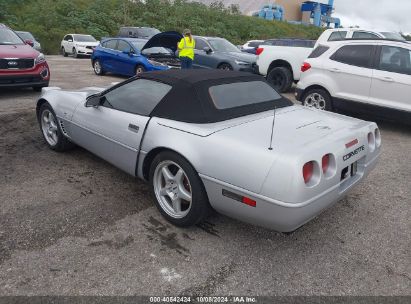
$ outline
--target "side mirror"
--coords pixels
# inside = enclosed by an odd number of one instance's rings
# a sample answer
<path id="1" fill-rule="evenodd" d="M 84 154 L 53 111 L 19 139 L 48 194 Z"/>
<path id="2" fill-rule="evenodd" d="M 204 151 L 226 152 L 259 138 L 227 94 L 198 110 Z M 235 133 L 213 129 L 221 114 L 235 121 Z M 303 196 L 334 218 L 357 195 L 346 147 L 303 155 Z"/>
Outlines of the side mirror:
<path id="1" fill-rule="evenodd" d="M 135 53 L 133 51 L 129 49 L 130 50 L 123 50 L 122 53 L 130 56 Z"/>
<path id="2" fill-rule="evenodd" d="M 203 50 L 205 53 L 210 54 L 212 51 L 210 47 L 204 47 Z"/>
<path id="3" fill-rule="evenodd" d="M 32 47 L 34 47 L 34 42 L 31 40 L 25 40 L 25 42 L 24 40 L 25 44 L 30 45 Z"/>
<path id="4" fill-rule="evenodd" d="M 89 97 L 86 102 L 85 106 L 88 107 L 97 107 L 101 105 L 104 97 L 103 97 L 99 95 L 96 95 Z"/>

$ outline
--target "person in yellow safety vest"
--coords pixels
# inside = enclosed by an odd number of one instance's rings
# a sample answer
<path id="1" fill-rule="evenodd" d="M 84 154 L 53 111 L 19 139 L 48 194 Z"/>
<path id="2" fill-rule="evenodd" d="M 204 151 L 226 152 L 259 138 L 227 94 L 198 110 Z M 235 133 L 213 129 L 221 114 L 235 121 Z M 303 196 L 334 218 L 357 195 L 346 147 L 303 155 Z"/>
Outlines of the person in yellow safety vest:
<path id="1" fill-rule="evenodd" d="M 191 34 L 191 32 L 189 29 L 185 29 L 183 33 L 184 36 L 178 44 L 179 56 L 181 63 L 181 69 L 191 69 L 193 63 L 194 57 L 195 41 Z"/>

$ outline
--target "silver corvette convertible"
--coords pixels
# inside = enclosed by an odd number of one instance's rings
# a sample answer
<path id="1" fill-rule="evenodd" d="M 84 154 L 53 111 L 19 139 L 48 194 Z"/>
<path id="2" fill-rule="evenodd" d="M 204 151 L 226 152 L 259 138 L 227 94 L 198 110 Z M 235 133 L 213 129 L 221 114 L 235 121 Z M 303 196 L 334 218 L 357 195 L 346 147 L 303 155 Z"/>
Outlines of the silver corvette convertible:
<path id="1" fill-rule="evenodd" d="M 280 95 L 260 76 L 238 72 L 194 70 L 189 71 L 169 70 L 170 71 L 145 73 L 107 89 L 90 87 L 77 91 L 63 91 L 58 88 L 45 88 L 37 104 L 37 115 L 42 133 L 48 146 L 55 151 L 64 151 L 76 145 L 81 146 L 128 173 L 149 182 L 155 203 L 163 216 L 172 223 L 179 226 L 193 225 L 205 219 L 211 209 L 237 219 L 283 232 L 290 232 L 301 226 L 338 201 L 373 169 L 380 153 L 381 137 L 376 124 L 340 115 L 294 105 Z"/>

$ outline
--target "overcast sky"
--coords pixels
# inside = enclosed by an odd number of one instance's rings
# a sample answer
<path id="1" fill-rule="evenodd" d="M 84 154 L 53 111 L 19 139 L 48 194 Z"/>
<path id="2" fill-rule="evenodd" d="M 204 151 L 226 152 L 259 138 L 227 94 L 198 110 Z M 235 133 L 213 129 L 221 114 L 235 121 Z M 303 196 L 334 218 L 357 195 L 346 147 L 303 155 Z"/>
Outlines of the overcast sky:
<path id="1" fill-rule="evenodd" d="M 405 33 L 411 33 L 411 0 L 335 0 L 335 17 L 340 17 L 342 21 L 342 26 L 351 26 L 356 25 L 367 28 L 378 30 L 401 31 Z M 320 2 L 327 3 L 329 2 L 327 0 L 323 0 Z"/>

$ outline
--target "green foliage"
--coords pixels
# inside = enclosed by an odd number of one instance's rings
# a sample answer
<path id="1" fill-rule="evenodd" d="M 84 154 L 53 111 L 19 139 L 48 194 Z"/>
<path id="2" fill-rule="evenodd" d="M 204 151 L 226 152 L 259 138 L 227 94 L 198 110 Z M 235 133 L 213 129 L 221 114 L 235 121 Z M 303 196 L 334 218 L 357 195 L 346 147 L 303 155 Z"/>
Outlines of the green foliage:
<path id="1" fill-rule="evenodd" d="M 321 29 L 310 26 L 294 25 L 283 22 L 268 21 L 241 15 L 238 6 L 232 5 L 225 7 L 221 1 L 217 1 L 208 6 L 200 3 L 183 0 L 149 0 L 143 1 L 113 0 L 0 0 L 0 23 L 4 23 L 16 30 L 26 30 L 32 32 L 41 42 L 45 52 L 51 54 L 57 53 L 63 36 L 68 33 L 88 33 L 99 39 L 117 34 L 120 26 L 151 26 L 163 30 L 174 30 L 182 32 L 184 28 L 190 28 L 194 34 L 225 37 L 236 45 L 251 39 L 262 39 L 288 37 L 297 37 L 315 39 L 321 34 Z"/>

